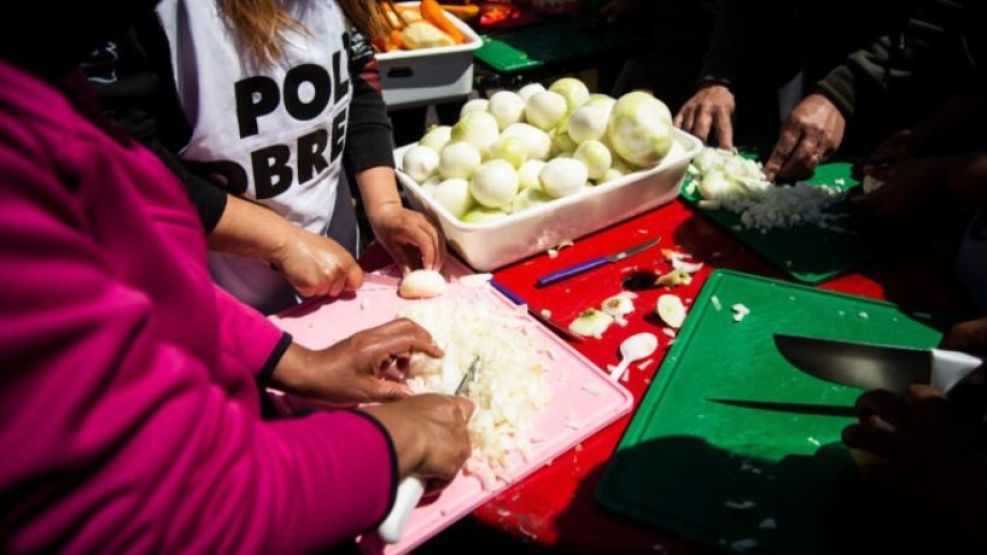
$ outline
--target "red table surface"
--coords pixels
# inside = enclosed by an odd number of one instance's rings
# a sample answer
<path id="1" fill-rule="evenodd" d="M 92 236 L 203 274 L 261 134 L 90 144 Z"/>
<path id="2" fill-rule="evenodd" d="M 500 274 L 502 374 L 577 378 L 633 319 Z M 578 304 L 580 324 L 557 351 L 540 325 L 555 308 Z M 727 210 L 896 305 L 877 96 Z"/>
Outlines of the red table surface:
<path id="1" fill-rule="evenodd" d="M 565 327 L 585 307 L 598 307 L 603 300 L 621 291 L 622 277 L 639 270 L 670 269 L 660 250 L 670 248 L 689 253 L 706 265 L 689 285 L 674 289 L 689 307 L 713 269 L 726 268 L 782 279 L 786 277 L 748 248 L 678 200 L 577 241 L 574 246 L 561 250 L 556 258 L 541 254 L 494 272 L 496 278 L 528 301 L 533 308 L 550 310 L 554 320 Z M 481 507 L 475 514 L 480 521 L 508 533 L 547 546 L 588 553 L 644 551 L 699 552 L 697 545 L 607 511 L 595 501 L 595 491 L 605 466 L 634 413 L 630 413 Z M 928 254 L 912 254 L 883 259 L 820 286 L 825 289 L 893 302 L 932 313 L 955 313 L 964 309 L 960 286 L 950 279 L 943 262 Z M 662 332 L 663 324 L 652 314 L 658 296 L 667 290 L 638 292 L 637 311 L 629 316 L 627 327 L 612 326 L 600 341 L 592 338 L 573 345 L 602 369 L 619 361 L 618 346 L 623 339 L 635 333 L 646 331 L 657 334 L 661 345 L 644 370 L 632 364 L 626 386 L 639 404 L 667 352 L 670 338 Z M 616 252 L 657 235 L 662 238 L 657 248 L 545 288 L 535 288 L 535 279 L 549 272 L 592 258 Z"/>

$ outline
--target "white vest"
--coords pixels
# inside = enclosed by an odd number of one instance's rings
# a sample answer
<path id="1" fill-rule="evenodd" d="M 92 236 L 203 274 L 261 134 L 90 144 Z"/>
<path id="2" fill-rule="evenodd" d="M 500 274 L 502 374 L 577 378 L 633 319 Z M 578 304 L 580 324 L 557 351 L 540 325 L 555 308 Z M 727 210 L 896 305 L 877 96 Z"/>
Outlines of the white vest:
<path id="1" fill-rule="evenodd" d="M 156 8 L 169 42 L 178 96 L 193 129 L 191 139 L 180 155 L 188 162 L 211 163 L 231 192 L 260 203 L 311 232 L 324 234 L 332 217 L 342 170 L 342 154 L 352 89 L 343 39 L 345 18 L 337 5 L 329 0 L 297 0 L 286 3 L 289 14 L 304 28 L 303 32 L 286 31 L 281 59 L 265 67 L 255 64 L 213 0 L 165 0 Z M 284 305 L 294 294 L 282 275 L 262 261 L 212 252 L 209 261 L 214 280 L 244 302 L 264 310 Z"/>

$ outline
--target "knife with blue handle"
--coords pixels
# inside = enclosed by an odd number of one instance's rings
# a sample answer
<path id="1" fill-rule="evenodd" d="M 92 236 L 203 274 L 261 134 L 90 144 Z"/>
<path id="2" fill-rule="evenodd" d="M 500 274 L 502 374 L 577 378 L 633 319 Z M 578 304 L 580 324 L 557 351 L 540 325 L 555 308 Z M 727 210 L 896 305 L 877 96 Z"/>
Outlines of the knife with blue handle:
<path id="1" fill-rule="evenodd" d="M 559 270 L 546 275 L 538 279 L 536 283 L 538 287 L 544 287 L 586 272 L 604 265 L 617 262 L 626 258 L 644 251 L 655 245 L 660 241 L 660 237 L 653 239 L 614 254 L 595 258 Z"/>

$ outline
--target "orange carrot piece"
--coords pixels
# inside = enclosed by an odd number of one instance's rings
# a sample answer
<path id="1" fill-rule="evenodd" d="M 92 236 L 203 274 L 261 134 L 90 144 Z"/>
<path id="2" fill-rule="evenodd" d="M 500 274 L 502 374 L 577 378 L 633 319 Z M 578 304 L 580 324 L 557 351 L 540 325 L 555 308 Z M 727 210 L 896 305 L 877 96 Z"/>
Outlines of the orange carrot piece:
<path id="1" fill-rule="evenodd" d="M 404 48 L 404 42 L 403 37 L 401 31 L 397 30 L 392 30 L 390 33 L 390 46 L 394 49 L 400 49 Z"/>
<path id="2" fill-rule="evenodd" d="M 474 17 L 479 14 L 480 7 L 472 4 L 468 5 L 454 5 L 440 4 L 440 7 L 445 11 L 461 19 L 466 19 Z"/>
<path id="3" fill-rule="evenodd" d="M 462 44 L 465 39 L 463 35 L 455 25 L 447 19 L 441 8 L 436 0 L 422 0 L 420 6 L 420 11 L 423 18 L 430 23 L 449 36 L 456 44 Z"/>

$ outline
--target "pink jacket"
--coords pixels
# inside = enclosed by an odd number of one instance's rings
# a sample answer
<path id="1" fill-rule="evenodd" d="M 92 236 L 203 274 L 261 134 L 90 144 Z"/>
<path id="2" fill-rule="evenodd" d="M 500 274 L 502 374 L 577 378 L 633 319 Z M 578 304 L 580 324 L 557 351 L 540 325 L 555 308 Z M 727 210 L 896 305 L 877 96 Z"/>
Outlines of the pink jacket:
<path id="1" fill-rule="evenodd" d="M 123 146 L 84 118 L 61 92 L 34 77 L 0 61 L 0 415 L 0 552 L 283 553 L 319 550 L 373 527 L 388 511 L 396 482 L 393 448 L 379 425 L 368 417 L 343 410 L 283 421 L 261 421 L 255 375 L 276 361 L 282 334 L 259 314 L 232 299 L 209 282 L 203 230 L 182 188 L 151 153 L 135 145 Z"/>

